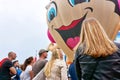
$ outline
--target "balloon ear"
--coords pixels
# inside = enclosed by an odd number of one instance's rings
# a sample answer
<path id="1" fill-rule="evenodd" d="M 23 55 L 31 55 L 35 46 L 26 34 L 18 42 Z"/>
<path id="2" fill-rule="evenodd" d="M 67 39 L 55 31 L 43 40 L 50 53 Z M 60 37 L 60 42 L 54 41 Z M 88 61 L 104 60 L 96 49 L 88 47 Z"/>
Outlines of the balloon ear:
<path id="1" fill-rule="evenodd" d="M 52 43 L 57 43 L 55 41 L 50 33 L 49 29 L 48 28 L 47 34 L 49 39 Z"/>

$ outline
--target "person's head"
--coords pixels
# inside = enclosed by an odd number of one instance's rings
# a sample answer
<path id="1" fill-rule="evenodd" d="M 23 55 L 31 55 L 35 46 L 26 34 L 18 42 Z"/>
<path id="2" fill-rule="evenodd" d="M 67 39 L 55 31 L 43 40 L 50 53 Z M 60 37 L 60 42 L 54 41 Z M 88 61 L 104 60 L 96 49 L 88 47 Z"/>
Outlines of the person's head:
<path id="1" fill-rule="evenodd" d="M 16 53 L 11 51 L 11 52 L 8 53 L 8 58 L 11 60 L 15 60 L 17 56 L 16 57 Z"/>
<path id="2" fill-rule="evenodd" d="M 111 54 L 117 50 L 117 47 L 115 45 L 108 37 L 102 26 L 99 22 L 99 21 L 94 18 L 90 18 L 85 20 L 84 21 L 82 25 L 82 28 L 80 38 L 81 36 L 80 42 L 81 46 L 84 46 L 85 47 L 84 52 L 84 54 L 87 54 L 95 57 L 106 56 Z"/>
<path id="3" fill-rule="evenodd" d="M 13 61 L 13 66 L 15 67 L 19 67 L 19 63 L 18 60 L 14 60 L 16 61 Z"/>
<path id="4" fill-rule="evenodd" d="M 25 60 L 24 65 L 24 69 L 22 70 L 25 70 L 28 65 L 32 65 L 34 63 L 34 59 L 31 55 L 31 57 L 29 57 Z"/>
<path id="5" fill-rule="evenodd" d="M 48 50 L 42 49 L 39 51 L 39 57 L 43 59 L 47 58 L 47 56 Z"/>
<path id="6" fill-rule="evenodd" d="M 59 59 L 59 55 L 56 49 L 52 51 L 52 53 L 50 61 L 48 61 L 48 62 L 45 66 L 44 70 L 46 78 L 47 76 L 48 78 L 51 74 L 50 73 L 51 69 L 53 66 L 55 60 L 58 59 Z"/>
<path id="7" fill-rule="evenodd" d="M 50 51 L 53 51 L 58 48 L 60 47 L 55 43 L 50 43 L 48 47 L 49 52 Z"/>
<path id="8" fill-rule="evenodd" d="M 62 58 L 63 60 L 63 53 L 61 49 L 59 48 L 56 49 L 58 54 L 61 60 Z"/>
<path id="9" fill-rule="evenodd" d="M 58 54 L 57 50 L 54 50 L 52 53 L 51 60 L 59 59 L 60 57 L 59 56 L 59 52 Z"/>

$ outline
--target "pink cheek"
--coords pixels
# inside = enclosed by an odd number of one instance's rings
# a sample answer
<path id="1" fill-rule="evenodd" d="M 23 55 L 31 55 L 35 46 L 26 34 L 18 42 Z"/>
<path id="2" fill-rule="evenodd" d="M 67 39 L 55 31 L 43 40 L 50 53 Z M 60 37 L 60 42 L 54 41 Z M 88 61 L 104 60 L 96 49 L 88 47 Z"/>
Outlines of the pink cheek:
<path id="1" fill-rule="evenodd" d="M 56 43 L 51 34 L 49 30 L 48 28 L 47 35 L 49 39 L 52 43 Z"/>

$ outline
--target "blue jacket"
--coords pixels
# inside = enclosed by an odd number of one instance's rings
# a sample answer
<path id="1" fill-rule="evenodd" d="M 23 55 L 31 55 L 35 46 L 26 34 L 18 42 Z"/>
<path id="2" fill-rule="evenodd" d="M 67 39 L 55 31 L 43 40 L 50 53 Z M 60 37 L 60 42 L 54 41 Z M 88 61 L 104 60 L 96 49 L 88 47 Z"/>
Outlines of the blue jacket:
<path id="1" fill-rule="evenodd" d="M 16 68 L 17 73 L 13 79 L 11 80 L 20 80 L 20 75 L 22 72 L 23 71 L 19 68 Z"/>
<path id="2" fill-rule="evenodd" d="M 77 80 L 77 75 L 75 70 L 75 66 L 74 62 L 70 64 L 69 69 L 69 71 L 68 69 L 71 79 L 72 80 Z"/>

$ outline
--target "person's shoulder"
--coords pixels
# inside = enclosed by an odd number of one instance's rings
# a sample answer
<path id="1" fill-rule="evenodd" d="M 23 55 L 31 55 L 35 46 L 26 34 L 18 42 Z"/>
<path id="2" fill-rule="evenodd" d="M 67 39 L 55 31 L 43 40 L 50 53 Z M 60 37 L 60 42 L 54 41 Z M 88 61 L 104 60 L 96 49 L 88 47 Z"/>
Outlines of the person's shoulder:
<path id="1" fill-rule="evenodd" d="M 47 63 L 49 61 L 47 60 L 40 60 L 40 59 L 36 61 L 33 65 L 38 65 L 43 63 Z"/>
<path id="2" fill-rule="evenodd" d="M 43 59 L 42 60 L 40 59 L 35 62 L 47 62 L 49 60 Z"/>
<path id="3" fill-rule="evenodd" d="M 30 68 L 33 66 L 31 65 L 26 66 L 29 68 Z"/>
<path id="4" fill-rule="evenodd" d="M 32 65 L 28 65 L 26 68 L 26 70 L 31 70 L 32 69 Z"/>
<path id="5" fill-rule="evenodd" d="M 62 60 L 58 59 L 54 60 L 57 62 L 64 62 Z"/>
<path id="6" fill-rule="evenodd" d="M 42 62 L 39 58 L 33 65 L 40 64 Z"/>
<path id="7" fill-rule="evenodd" d="M 65 66 L 66 64 L 64 60 L 57 59 L 56 62 L 58 64 L 61 66 Z"/>
<path id="8" fill-rule="evenodd" d="M 7 60 L 3 63 L 8 64 L 12 64 L 12 61 L 8 60 Z"/>
<path id="9" fill-rule="evenodd" d="M 44 63 L 48 62 L 49 61 L 45 59 L 43 60 L 40 61 Z"/>

